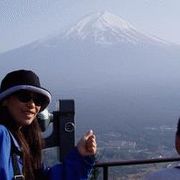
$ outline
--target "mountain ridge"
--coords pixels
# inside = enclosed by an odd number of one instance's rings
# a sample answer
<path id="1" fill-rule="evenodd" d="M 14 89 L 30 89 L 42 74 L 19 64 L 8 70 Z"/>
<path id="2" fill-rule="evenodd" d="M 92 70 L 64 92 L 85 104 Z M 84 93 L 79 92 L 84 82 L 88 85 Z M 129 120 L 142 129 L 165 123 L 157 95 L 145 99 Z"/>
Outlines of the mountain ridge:
<path id="1" fill-rule="evenodd" d="M 171 45 L 168 42 L 159 38 L 152 37 L 145 34 L 139 31 L 133 26 L 129 23 L 120 17 L 110 13 L 107 11 L 103 12 L 98 12 L 90 14 L 83 18 L 77 23 L 64 33 L 63 38 L 67 39 L 86 40 L 90 40 L 100 44 L 111 44 L 126 43 L 133 44 L 135 45 L 139 43 L 142 44 L 152 44 L 167 45 Z"/>
<path id="2" fill-rule="evenodd" d="M 85 41 L 69 39 L 67 40 L 62 38 L 62 34 L 48 39 L 43 39 L 14 50 L 5 53 L 0 55 L 1 65 L 1 70 L 0 75 L 5 74 L 13 69 L 29 69 L 33 70 L 39 74 L 43 82 L 53 95 L 58 98 L 71 97 L 76 100 L 77 106 L 78 121 L 86 126 L 99 123 L 110 124 L 120 127 L 120 122 L 130 121 L 133 119 L 135 123 L 144 121 L 148 122 L 161 120 L 166 121 L 172 120 L 179 111 L 179 104 L 178 97 L 180 97 L 179 92 L 180 87 L 179 80 L 180 74 L 179 69 L 180 49 L 175 50 L 168 46 L 158 46 L 140 44 L 138 47 L 127 43 L 118 43 L 114 45 L 103 46 L 102 44 L 97 44 L 93 41 Z"/>
<path id="3" fill-rule="evenodd" d="M 89 44 L 97 46 L 107 47 L 114 46 L 118 46 L 128 48 L 134 48 L 135 46 L 139 46 L 138 48 L 148 47 L 149 46 L 153 48 L 160 47 L 165 48 L 174 47 L 179 50 L 180 46 L 170 42 L 165 41 L 158 37 L 152 36 L 147 35 L 139 31 L 133 26 L 129 23 L 120 17 L 110 13 L 107 11 L 102 12 L 98 12 L 92 13 L 84 17 L 79 21 L 65 31 L 53 35 L 49 35 L 48 37 L 37 40 L 17 48 L 1 53 L 2 54 L 10 52 L 15 51 L 22 48 L 28 47 L 36 49 L 42 46 L 46 48 L 58 48 L 63 46 L 62 44 L 68 43 L 69 45 L 73 44 L 79 44 L 79 46 L 83 46 Z"/>

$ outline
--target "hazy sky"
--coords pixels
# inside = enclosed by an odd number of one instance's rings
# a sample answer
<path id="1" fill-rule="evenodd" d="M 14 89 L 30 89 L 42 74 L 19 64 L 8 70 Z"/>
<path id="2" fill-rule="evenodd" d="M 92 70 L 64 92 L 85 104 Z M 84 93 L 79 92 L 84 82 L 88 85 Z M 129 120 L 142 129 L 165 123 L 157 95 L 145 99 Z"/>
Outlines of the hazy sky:
<path id="1" fill-rule="evenodd" d="M 51 34 L 57 33 L 69 27 L 86 15 L 93 12 L 106 10 L 119 16 L 127 21 L 141 31 L 151 35 L 154 35 L 166 40 L 180 44 L 180 13 L 179 9 L 180 5 L 180 0 L 12 0 L 0 0 L 0 52 L 15 48 L 28 43 L 34 40 L 45 37 Z"/>

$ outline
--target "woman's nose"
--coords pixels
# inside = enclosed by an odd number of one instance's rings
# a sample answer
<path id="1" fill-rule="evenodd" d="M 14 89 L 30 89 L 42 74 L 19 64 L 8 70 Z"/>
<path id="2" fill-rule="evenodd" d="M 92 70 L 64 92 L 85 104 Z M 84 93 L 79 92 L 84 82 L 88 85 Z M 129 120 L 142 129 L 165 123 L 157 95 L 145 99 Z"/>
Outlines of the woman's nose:
<path id="1" fill-rule="evenodd" d="M 35 104 L 32 98 L 31 99 L 31 100 L 27 102 L 27 105 L 30 107 L 35 107 Z"/>

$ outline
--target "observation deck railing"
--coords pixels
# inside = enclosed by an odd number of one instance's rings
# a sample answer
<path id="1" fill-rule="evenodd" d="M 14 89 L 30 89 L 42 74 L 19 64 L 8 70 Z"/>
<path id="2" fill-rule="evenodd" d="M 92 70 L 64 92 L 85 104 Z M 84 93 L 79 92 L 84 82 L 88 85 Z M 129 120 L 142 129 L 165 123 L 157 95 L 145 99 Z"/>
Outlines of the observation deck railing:
<path id="1" fill-rule="evenodd" d="M 46 131 L 45 130 L 48 125 L 46 124 L 49 124 L 53 122 L 53 131 L 50 136 L 46 137 L 45 140 L 46 148 L 55 146 L 62 147 L 64 148 L 60 148 L 59 162 L 60 161 L 62 161 L 67 153 L 69 152 L 69 150 L 73 148 L 75 143 L 75 122 L 74 124 L 75 107 L 74 100 L 59 100 L 59 109 L 58 111 L 54 111 L 52 114 L 47 112 L 46 111 L 45 115 L 42 114 L 39 118 L 38 122 L 39 121 L 42 131 Z M 177 157 L 173 158 L 162 158 L 156 159 L 136 160 L 119 161 L 113 162 L 100 162 L 96 163 L 94 167 L 97 168 L 103 168 L 103 180 L 108 180 L 109 169 L 110 167 L 140 165 L 146 164 L 163 163 L 180 161 L 180 157 Z"/>
<path id="2" fill-rule="evenodd" d="M 123 161 L 107 162 L 100 162 L 96 163 L 94 167 L 97 168 L 103 168 L 103 180 L 108 180 L 109 169 L 110 167 L 121 166 L 130 166 L 147 164 L 162 163 L 173 162 L 180 161 L 180 158 L 178 157 L 174 157 L 176 158 L 160 158 L 154 159 L 138 160 L 131 160 Z"/>

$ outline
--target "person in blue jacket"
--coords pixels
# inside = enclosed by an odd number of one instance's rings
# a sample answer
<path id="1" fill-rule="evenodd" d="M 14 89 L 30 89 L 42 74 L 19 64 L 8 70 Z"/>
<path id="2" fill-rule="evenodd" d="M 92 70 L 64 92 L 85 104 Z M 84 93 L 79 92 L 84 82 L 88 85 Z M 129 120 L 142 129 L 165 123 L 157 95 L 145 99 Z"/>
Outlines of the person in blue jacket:
<path id="1" fill-rule="evenodd" d="M 40 179 L 76 180 L 83 180 L 87 179 L 94 165 L 96 150 L 97 149 L 95 136 L 92 131 L 88 131 L 81 139 L 76 146 L 67 156 L 62 164 L 58 164 L 52 167 L 48 168 L 43 165 L 41 155 L 41 151 L 43 147 L 43 141 L 41 137 L 41 131 L 36 117 L 38 113 L 42 111 L 47 107 L 51 100 L 51 93 L 40 85 L 39 77 L 32 71 L 28 70 L 17 70 L 9 73 L 5 76 L 1 83 L 0 92 L 0 179 L 3 180 L 21 179 L 30 180 Z"/>

